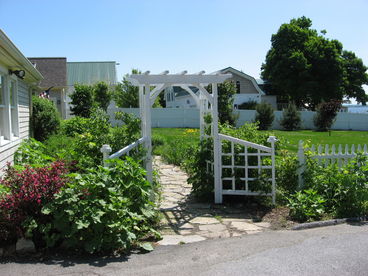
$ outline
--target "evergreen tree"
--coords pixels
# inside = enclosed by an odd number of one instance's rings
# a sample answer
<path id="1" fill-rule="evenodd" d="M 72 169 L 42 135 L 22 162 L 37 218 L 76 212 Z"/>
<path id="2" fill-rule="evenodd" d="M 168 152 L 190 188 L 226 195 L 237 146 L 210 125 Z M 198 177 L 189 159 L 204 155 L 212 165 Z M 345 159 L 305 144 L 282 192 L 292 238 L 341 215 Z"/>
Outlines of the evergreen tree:
<path id="1" fill-rule="evenodd" d="M 281 119 L 280 124 L 285 130 L 290 130 L 288 131 L 296 130 L 300 129 L 301 121 L 301 115 L 299 111 L 297 109 L 296 105 L 292 103 L 288 104 L 287 108 L 283 110 L 283 115 Z"/>

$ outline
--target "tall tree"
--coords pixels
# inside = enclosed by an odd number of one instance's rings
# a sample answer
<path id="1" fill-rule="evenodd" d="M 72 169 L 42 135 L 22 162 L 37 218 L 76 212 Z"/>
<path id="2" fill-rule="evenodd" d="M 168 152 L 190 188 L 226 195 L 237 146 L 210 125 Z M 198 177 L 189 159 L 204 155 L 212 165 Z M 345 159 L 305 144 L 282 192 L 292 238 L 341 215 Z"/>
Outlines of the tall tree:
<path id="1" fill-rule="evenodd" d="M 343 51 L 342 57 L 343 59 L 345 71 L 345 77 L 343 86 L 344 90 L 344 94 L 348 97 L 356 98 L 357 101 L 365 105 L 368 100 L 368 96 L 366 95 L 364 90 L 362 87 L 363 84 L 368 84 L 368 74 L 365 73 L 368 68 L 364 65 L 361 59 L 357 57 L 353 52 L 347 51 Z"/>
<path id="2" fill-rule="evenodd" d="M 322 101 L 329 101 L 332 99 L 337 99 L 341 100 L 344 96 L 360 95 L 356 88 L 352 89 L 348 89 L 350 83 L 354 83 L 354 80 L 363 79 L 359 77 L 349 77 L 350 72 L 346 65 L 353 63 L 357 66 L 358 63 L 356 59 L 346 54 L 346 58 L 344 58 L 343 45 L 338 41 L 325 38 L 326 30 L 322 30 L 320 35 L 315 29 L 311 29 L 312 23 L 311 19 L 304 17 L 293 19 L 289 23 L 281 25 L 277 33 L 272 35 L 271 41 L 272 45 L 266 56 L 266 60 L 262 67 L 262 77 L 271 87 L 270 92 L 279 96 L 282 101 L 287 102 L 293 101 L 298 106 L 313 109 Z M 364 66 L 358 66 L 359 74 L 365 74 L 365 70 Z M 356 82 L 359 87 L 364 83 Z"/>
<path id="3" fill-rule="evenodd" d="M 111 93 L 110 93 L 108 85 L 104 82 L 97 82 L 93 87 L 93 96 L 95 103 L 96 101 L 97 106 L 101 108 L 105 111 L 106 111 L 110 103 L 111 99 Z"/>
<path id="4" fill-rule="evenodd" d="M 139 107 L 139 89 L 137 86 L 133 86 L 128 80 L 128 74 L 123 77 L 123 81 L 117 85 L 115 90 L 114 93 L 114 98 L 117 106 L 119 107 L 126 108 L 131 108 L 129 107 L 135 108 Z M 137 69 L 132 69 L 131 73 L 134 74 L 142 74 L 140 73 L 142 72 Z"/>
<path id="5" fill-rule="evenodd" d="M 128 74 L 123 77 L 123 81 L 117 85 L 115 90 L 113 99 L 114 98 L 115 102 L 118 107 L 127 108 L 138 108 L 139 106 L 139 89 L 137 86 L 133 86 L 129 81 L 128 78 L 129 74 Z M 161 97 L 157 97 L 153 105 L 154 108 L 161 107 L 160 100 L 164 98 Z M 141 71 L 137 69 L 132 69 L 131 75 L 132 74 L 141 74 Z M 159 93 L 163 95 L 163 92 Z M 151 89 L 152 91 L 152 86 Z"/>
<path id="6" fill-rule="evenodd" d="M 72 114 L 77 116 L 89 118 L 92 110 L 93 105 L 94 107 L 93 92 L 93 87 L 88 85 L 75 84 L 74 86 L 75 88 L 74 92 L 70 95 L 71 100 L 71 108 Z"/>
<path id="7" fill-rule="evenodd" d="M 233 112 L 233 108 L 234 96 L 236 93 L 236 85 L 231 81 L 225 81 L 225 82 L 218 84 L 218 112 L 219 122 L 222 123 L 227 123 L 231 125 L 234 125 L 236 121 L 236 117 Z M 212 87 L 210 84 L 207 88 L 207 89 L 211 94 L 212 92 Z"/>

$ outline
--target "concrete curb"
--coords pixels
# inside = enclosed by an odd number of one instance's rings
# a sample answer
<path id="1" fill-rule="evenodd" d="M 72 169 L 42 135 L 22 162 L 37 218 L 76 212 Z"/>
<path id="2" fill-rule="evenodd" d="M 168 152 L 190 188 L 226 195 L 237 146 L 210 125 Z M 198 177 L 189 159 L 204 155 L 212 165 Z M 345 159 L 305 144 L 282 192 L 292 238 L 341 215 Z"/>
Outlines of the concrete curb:
<path id="1" fill-rule="evenodd" d="M 368 221 L 368 216 L 364 216 L 366 217 L 349 218 L 337 219 L 323 221 L 319 221 L 307 223 L 299 224 L 293 227 L 292 226 L 292 230 L 301 230 L 315 228 L 320 227 L 331 226 L 345 223 L 360 222 Z"/>

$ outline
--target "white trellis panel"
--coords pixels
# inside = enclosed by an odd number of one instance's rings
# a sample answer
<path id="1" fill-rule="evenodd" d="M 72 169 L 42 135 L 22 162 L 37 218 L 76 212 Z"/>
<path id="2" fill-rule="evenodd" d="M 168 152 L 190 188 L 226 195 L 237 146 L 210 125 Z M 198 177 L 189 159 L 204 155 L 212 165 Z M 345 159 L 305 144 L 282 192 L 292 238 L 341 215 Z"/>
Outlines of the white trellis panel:
<path id="1" fill-rule="evenodd" d="M 243 195 L 256 196 L 263 195 L 272 197 L 273 204 L 275 204 L 276 198 L 275 152 L 275 147 L 276 137 L 270 136 L 268 140 L 272 147 L 268 147 L 225 135 L 219 133 L 220 157 L 219 171 L 221 180 L 220 184 L 221 195 Z M 251 183 L 259 180 L 259 176 L 266 170 L 270 170 L 270 176 L 266 179 L 271 185 L 271 191 L 267 193 L 252 189 Z M 222 145 L 225 140 L 230 144 L 230 151 L 225 153 Z M 244 151 L 240 153 L 235 153 L 235 145 L 239 145 L 244 148 Z M 264 158 L 268 158 L 270 162 L 270 165 L 263 164 Z M 226 176 L 222 175 L 224 170 L 231 171 L 230 175 Z M 236 171 L 241 171 L 243 176 L 238 178 L 236 175 Z M 210 170 L 212 163 L 208 161 L 207 166 L 207 170 Z M 248 158 L 254 158 L 255 164 L 250 163 Z M 237 157 L 242 158 L 243 162 L 236 162 Z M 256 171 L 256 175 L 251 175 L 250 170 Z M 222 160 L 227 158 L 228 162 L 227 163 Z M 212 169 L 216 168 L 214 165 Z"/>

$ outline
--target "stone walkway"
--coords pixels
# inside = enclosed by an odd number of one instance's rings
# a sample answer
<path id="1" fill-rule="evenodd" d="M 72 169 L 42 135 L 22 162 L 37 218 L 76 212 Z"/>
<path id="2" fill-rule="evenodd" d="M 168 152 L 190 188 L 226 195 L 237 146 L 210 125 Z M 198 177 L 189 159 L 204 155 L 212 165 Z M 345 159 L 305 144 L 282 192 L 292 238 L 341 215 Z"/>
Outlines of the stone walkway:
<path id="1" fill-rule="evenodd" d="M 190 198 L 191 185 L 187 183 L 187 175 L 177 166 L 165 164 L 158 155 L 154 159 L 154 167 L 159 173 L 160 182 L 162 187 L 162 200 L 160 208 L 163 214 L 162 229 L 163 239 L 157 243 L 163 245 L 167 245 L 188 243 L 200 241 L 208 239 L 233 237 L 250 234 L 254 234 L 259 232 L 268 230 L 271 225 L 267 222 L 254 222 L 258 219 L 248 213 L 242 208 L 229 207 L 224 205 L 205 204 L 196 202 Z"/>

